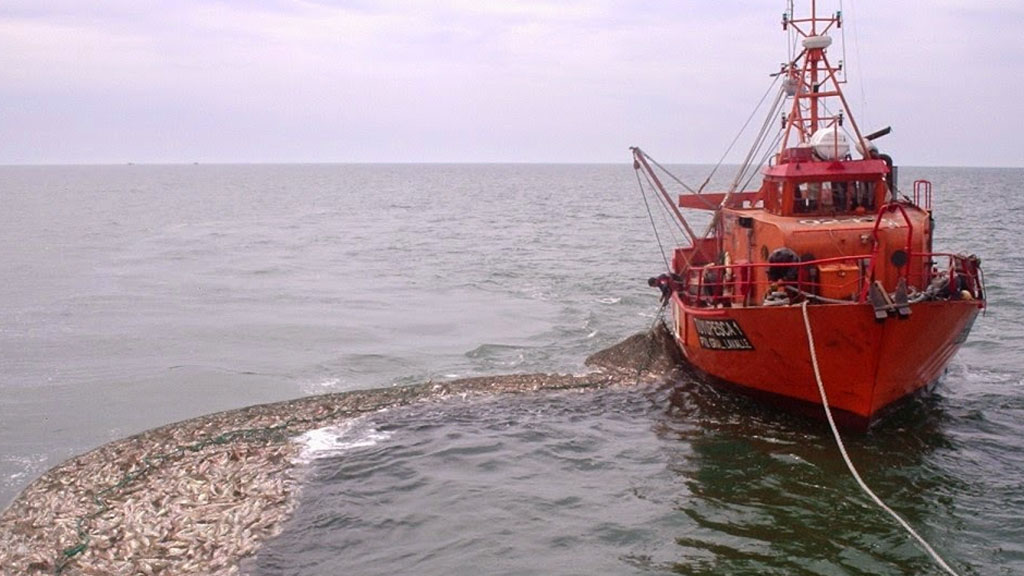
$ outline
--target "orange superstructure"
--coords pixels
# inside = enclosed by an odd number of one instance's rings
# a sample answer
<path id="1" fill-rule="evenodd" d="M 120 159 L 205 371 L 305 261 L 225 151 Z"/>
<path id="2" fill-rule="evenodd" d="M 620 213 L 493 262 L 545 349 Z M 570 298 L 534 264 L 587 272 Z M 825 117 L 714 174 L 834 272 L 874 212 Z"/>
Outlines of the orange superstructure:
<path id="1" fill-rule="evenodd" d="M 744 391 L 814 410 L 821 402 L 809 352 L 802 308 L 805 302 L 830 407 L 849 426 L 863 427 L 890 404 L 936 381 L 969 332 L 985 302 L 980 263 L 976 257 L 934 251 L 931 183 L 921 180 L 914 183 L 912 197 L 900 193 L 896 168 L 889 157 L 879 153 L 872 141 L 889 133 L 889 128 L 863 136 L 843 98 L 841 82 L 826 55 L 832 29 L 841 26 L 841 15 L 819 17 L 813 0 L 809 18 L 785 14 L 782 27 L 792 33 L 799 53 L 776 75 L 782 80 L 773 115 L 788 104 L 775 152 L 769 151 L 758 190 L 684 194 L 676 202 L 669 196 L 649 155 L 634 147 L 634 165 L 671 210 L 691 242 L 674 250 L 669 273 L 661 278 L 672 309 L 671 327 L 686 358 L 697 368 Z M 679 209 L 711 209 L 713 217 L 705 235 L 696 234 Z M 755 158 L 767 138 L 761 138 L 747 158 Z"/>

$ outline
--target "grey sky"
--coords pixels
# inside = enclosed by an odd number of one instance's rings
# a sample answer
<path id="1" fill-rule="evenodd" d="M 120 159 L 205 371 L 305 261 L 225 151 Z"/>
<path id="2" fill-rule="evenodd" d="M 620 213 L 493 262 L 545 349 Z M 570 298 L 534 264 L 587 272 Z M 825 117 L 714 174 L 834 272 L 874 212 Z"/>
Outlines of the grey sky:
<path id="1" fill-rule="evenodd" d="M 786 2 L 779 0 L 576 1 L 412 0 L 40 1 L 6 0 L 0 7 L 0 163 L 256 162 L 628 162 L 628 146 L 639 145 L 663 162 L 716 162 L 769 84 L 769 76 L 786 57 L 786 37 L 779 23 Z M 878 143 L 900 163 L 923 165 L 1024 166 L 1020 109 L 1024 94 L 1024 2 L 1017 0 L 843 0 L 845 48 L 837 35 L 829 57 L 847 61 L 847 95 L 864 131 L 892 125 L 894 133 Z M 835 11 L 840 1 L 819 0 L 820 10 Z"/>

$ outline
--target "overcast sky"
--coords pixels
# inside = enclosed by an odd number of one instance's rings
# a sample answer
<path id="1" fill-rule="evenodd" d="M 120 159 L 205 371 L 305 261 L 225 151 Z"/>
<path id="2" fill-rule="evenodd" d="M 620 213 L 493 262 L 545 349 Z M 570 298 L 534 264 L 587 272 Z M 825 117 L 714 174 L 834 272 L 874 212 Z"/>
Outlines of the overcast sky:
<path id="1" fill-rule="evenodd" d="M 715 163 L 769 85 L 770 76 L 786 58 L 786 37 L 779 23 L 786 4 L 783 0 L 547 1 L 483 0 L 186 0 L 155 2 L 140 0 L 4 0 L 0 5 L 0 163 L 245 162 L 629 162 L 628 146 L 639 145 L 662 162 Z M 1024 166 L 1024 0 L 843 0 L 844 25 L 828 54 L 847 63 L 847 95 L 864 132 L 891 125 L 893 133 L 877 143 L 904 165 Z M 818 0 L 820 10 L 840 9 L 838 0 Z"/>

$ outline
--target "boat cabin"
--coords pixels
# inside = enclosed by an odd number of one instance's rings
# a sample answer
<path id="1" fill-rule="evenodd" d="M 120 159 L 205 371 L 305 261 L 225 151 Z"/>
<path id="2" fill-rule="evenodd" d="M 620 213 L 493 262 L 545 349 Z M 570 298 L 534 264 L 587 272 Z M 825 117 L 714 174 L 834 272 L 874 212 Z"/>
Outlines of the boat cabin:
<path id="1" fill-rule="evenodd" d="M 889 187 L 886 176 L 891 172 L 883 160 L 850 160 L 841 162 L 795 162 L 767 168 L 759 195 L 766 211 L 781 216 L 834 216 L 846 214 L 875 213 L 887 200 Z"/>
<path id="2" fill-rule="evenodd" d="M 929 211 L 908 202 L 901 210 L 878 213 L 890 200 L 891 170 L 887 161 L 876 158 L 857 160 L 826 160 L 783 155 L 779 163 L 765 168 L 760 190 L 733 194 L 707 194 L 705 199 L 723 203 L 713 237 L 720 240 L 682 249 L 675 261 L 676 272 L 692 276 L 716 297 L 711 303 L 718 305 L 769 305 L 775 293 L 799 293 L 824 301 L 855 301 L 866 289 L 868 278 L 893 292 L 901 280 L 919 288 L 927 285 L 931 275 L 931 263 L 909 255 L 931 253 L 931 220 Z M 691 196 L 680 197 L 680 206 L 697 207 Z M 688 278 L 687 284 L 694 285 L 694 278 Z"/>

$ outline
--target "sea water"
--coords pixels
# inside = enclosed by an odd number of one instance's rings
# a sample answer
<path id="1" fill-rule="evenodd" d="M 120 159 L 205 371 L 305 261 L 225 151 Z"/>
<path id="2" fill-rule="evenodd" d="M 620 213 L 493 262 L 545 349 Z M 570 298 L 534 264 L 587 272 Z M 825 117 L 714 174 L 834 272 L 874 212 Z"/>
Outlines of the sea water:
<path id="1" fill-rule="evenodd" d="M 0 507 L 48 468 L 104 442 L 200 414 L 305 395 L 517 372 L 580 372 L 584 357 L 652 325 L 659 305 L 645 278 L 665 270 L 663 254 L 676 239 L 666 232 L 656 238 L 632 168 L 624 165 L 349 165 L 0 167 Z M 419 573 L 665 573 L 888 574 L 927 573 L 933 566 L 901 530 L 858 491 L 822 424 L 793 418 L 686 378 L 664 385 L 442 401 L 375 414 L 307 439 L 305 482 L 293 520 L 245 567 L 254 574 Z M 911 522 L 961 574 L 1024 573 L 1024 444 L 1022 263 L 1015 232 L 1024 219 L 1023 169 L 903 168 L 903 190 L 917 177 L 933 180 L 937 250 L 977 253 L 983 261 L 990 305 L 934 393 L 915 400 L 866 436 L 848 439 L 848 449 L 869 486 Z M 702 183 L 706 167 L 677 167 L 684 181 Z"/>

